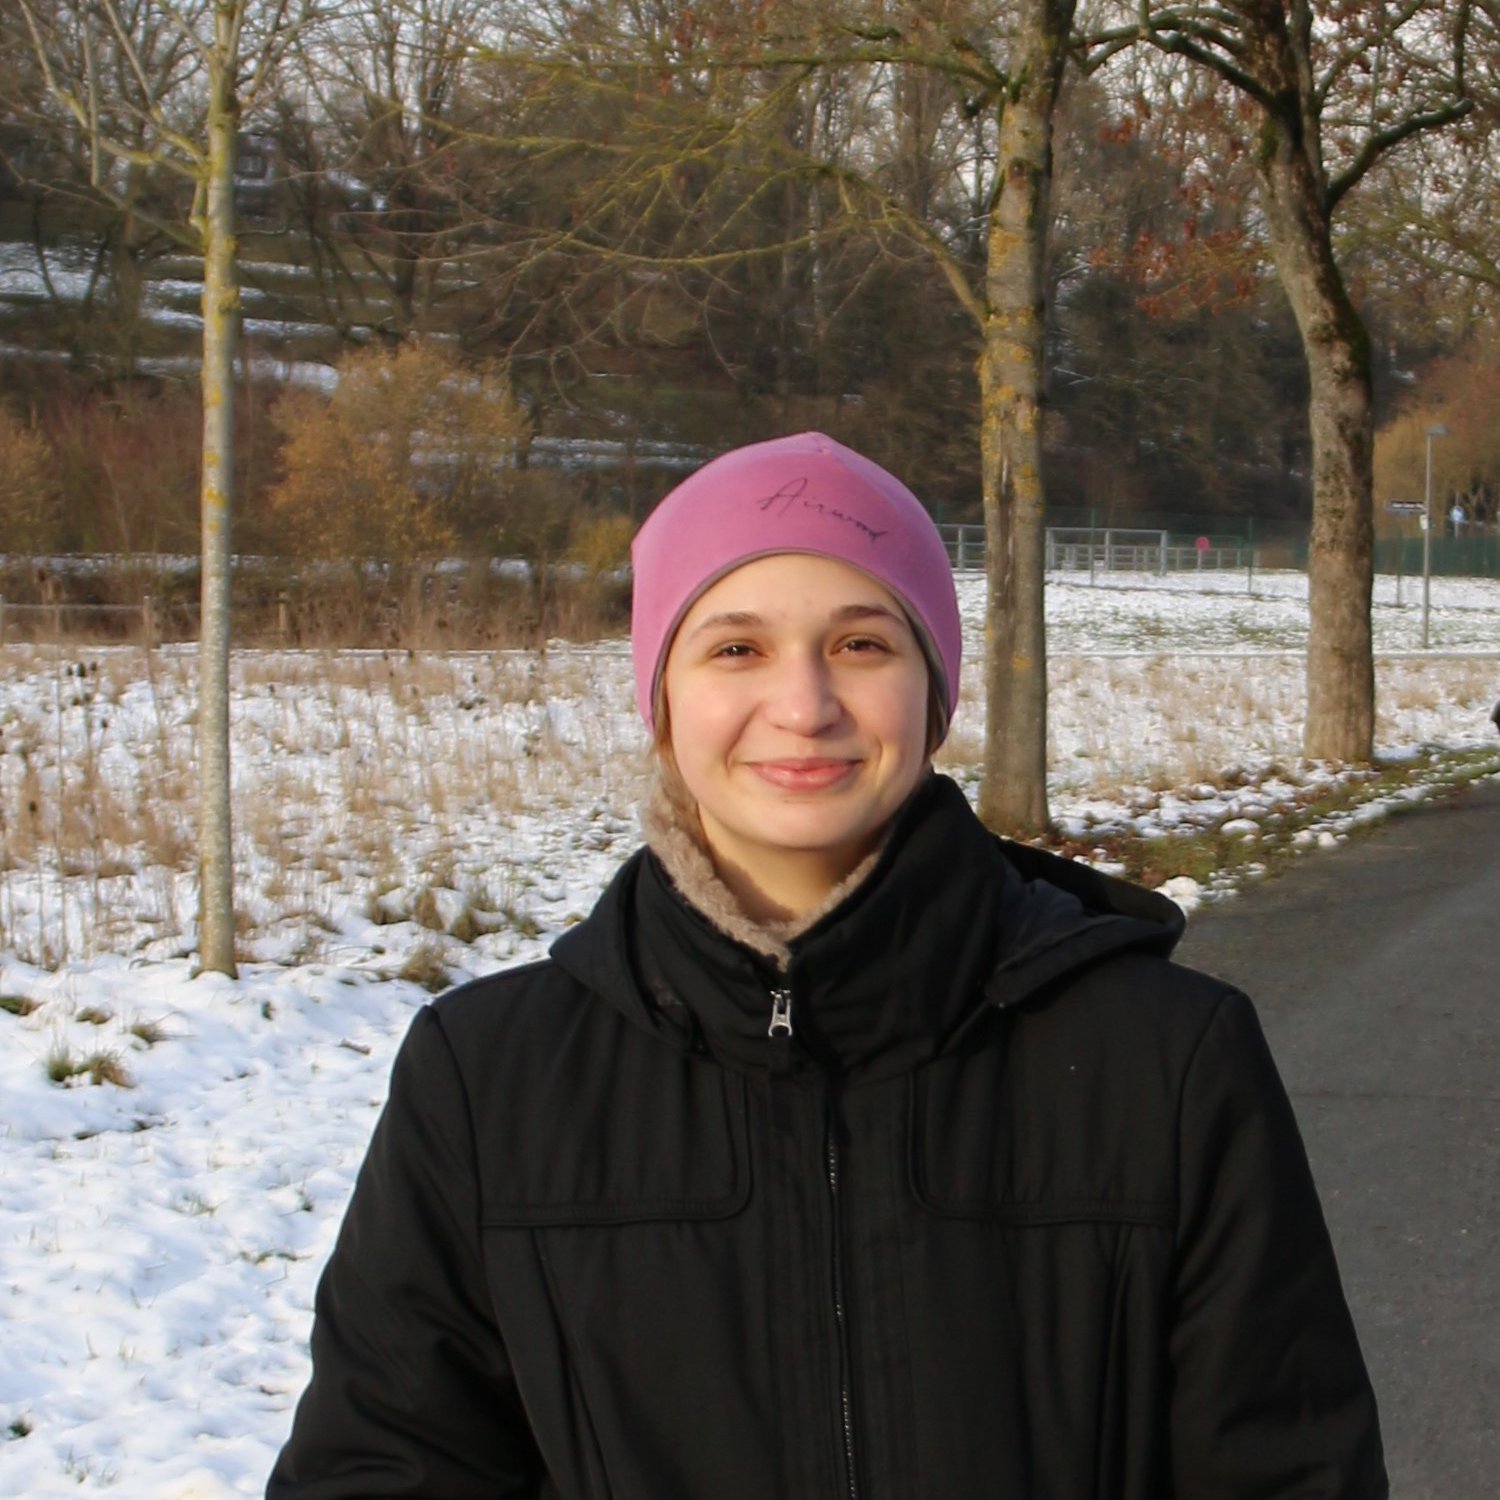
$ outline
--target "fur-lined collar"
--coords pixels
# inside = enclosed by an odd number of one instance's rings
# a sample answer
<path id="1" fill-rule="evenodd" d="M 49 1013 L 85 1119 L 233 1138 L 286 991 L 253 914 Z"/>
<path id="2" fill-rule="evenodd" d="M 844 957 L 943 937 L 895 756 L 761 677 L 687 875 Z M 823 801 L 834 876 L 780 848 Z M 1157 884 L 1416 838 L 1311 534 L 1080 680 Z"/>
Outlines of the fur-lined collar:
<path id="1" fill-rule="evenodd" d="M 1182 928 L 1181 910 L 1163 898 L 1041 851 L 1001 842 L 983 828 L 958 785 L 935 773 L 926 778 L 895 818 L 876 865 L 837 907 L 789 941 L 741 918 L 736 930 L 756 940 L 755 949 L 734 938 L 680 892 L 663 858 L 648 848 L 637 851 L 619 871 L 591 916 L 556 939 L 551 957 L 587 989 L 650 1032 L 688 1048 L 701 1045 L 722 1062 L 762 1073 L 774 1059 L 766 1044 L 778 987 L 790 992 L 794 1008 L 792 1068 L 819 1066 L 862 1081 L 910 1070 L 939 1054 L 984 1013 L 1026 1002 L 1109 954 L 1130 951 L 1166 955 Z M 781 981 L 764 953 L 768 941 L 782 944 L 790 956 Z M 702 894 L 679 864 L 679 879 Z"/>
<path id="2" fill-rule="evenodd" d="M 790 961 L 790 943 L 842 903 L 870 874 L 880 857 L 879 845 L 813 909 L 797 917 L 761 921 L 751 917 L 715 869 L 693 800 L 672 772 L 661 767 L 642 810 L 641 819 L 645 841 L 665 869 L 678 893 L 723 933 L 786 970 Z"/>

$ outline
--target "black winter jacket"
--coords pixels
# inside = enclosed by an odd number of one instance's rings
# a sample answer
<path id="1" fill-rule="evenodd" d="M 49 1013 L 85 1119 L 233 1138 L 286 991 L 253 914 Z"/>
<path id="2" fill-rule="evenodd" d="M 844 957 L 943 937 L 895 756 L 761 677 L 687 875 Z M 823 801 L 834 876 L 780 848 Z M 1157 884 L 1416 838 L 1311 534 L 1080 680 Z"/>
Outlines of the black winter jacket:
<path id="1" fill-rule="evenodd" d="M 659 1500 L 1367 1500 L 1386 1495 L 1376 1413 L 1298 1132 L 1249 1002 L 1222 984 L 1168 962 L 1181 917 L 1164 899 L 985 833 L 952 783 L 934 775 L 903 814 L 873 873 L 844 904 L 796 941 L 784 976 L 719 932 L 678 894 L 652 854 L 632 857 L 587 920 L 557 942 L 548 961 L 465 985 L 418 1014 L 395 1067 L 390 1096 L 318 1294 L 313 1377 L 269 1486 L 273 1500 L 388 1496 Z M 791 1033 L 770 1023 L 789 998 Z"/>

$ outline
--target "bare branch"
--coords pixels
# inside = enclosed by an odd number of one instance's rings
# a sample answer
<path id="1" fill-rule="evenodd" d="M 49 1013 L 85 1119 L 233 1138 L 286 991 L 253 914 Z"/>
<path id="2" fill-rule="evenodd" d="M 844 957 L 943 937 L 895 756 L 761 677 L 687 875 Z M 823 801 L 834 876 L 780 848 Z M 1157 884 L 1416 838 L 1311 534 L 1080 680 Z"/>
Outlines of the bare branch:
<path id="1" fill-rule="evenodd" d="M 133 38 L 123 23 L 114 0 L 99 0 L 121 55 L 135 79 L 142 98 L 148 105 L 155 102 L 155 89 L 149 80 Z M 89 34 L 86 25 L 84 31 L 85 45 Z"/>
<path id="2" fill-rule="evenodd" d="M 1443 107 L 1409 116 L 1392 126 L 1369 137 L 1351 164 L 1329 183 L 1328 204 L 1330 210 L 1362 179 L 1383 155 L 1417 134 L 1442 127 L 1465 117 L 1474 111 L 1475 105 L 1471 99 L 1463 98 Z"/>
<path id="3" fill-rule="evenodd" d="M 1372 37 L 1366 32 L 1358 32 L 1345 47 L 1335 49 L 1314 89 L 1315 108 L 1322 110 L 1337 85 L 1352 67 L 1369 56 L 1372 46 Z M 1406 0 L 1401 7 L 1384 18 L 1376 45 L 1387 44 L 1424 6 L 1429 0 Z"/>
<path id="4" fill-rule="evenodd" d="M 1147 35 L 1146 40 L 1163 52 L 1183 56 L 1205 67 L 1267 109 L 1274 108 L 1275 96 L 1255 75 L 1233 62 L 1229 54 L 1215 52 L 1200 40 L 1180 33 L 1159 34 L 1153 31 Z"/>
<path id="5" fill-rule="evenodd" d="M 1092 74 L 1122 52 L 1143 42 L 1166 54 L 1182 56 L 1202 66 L 1269 109 L 1273 97 L 1262 81 L 1241 64 L 1247 47 L 1242 36 L 1235 33 L 1239 19 L 1234 12 L 1215 6 L 1151 9 L 1150 0 L 1141 0 L 1136 20 L 1131 24 L 1103 29 L 1083 36 L 1075 45 L 1075 55 L 1084 71 Z"/>

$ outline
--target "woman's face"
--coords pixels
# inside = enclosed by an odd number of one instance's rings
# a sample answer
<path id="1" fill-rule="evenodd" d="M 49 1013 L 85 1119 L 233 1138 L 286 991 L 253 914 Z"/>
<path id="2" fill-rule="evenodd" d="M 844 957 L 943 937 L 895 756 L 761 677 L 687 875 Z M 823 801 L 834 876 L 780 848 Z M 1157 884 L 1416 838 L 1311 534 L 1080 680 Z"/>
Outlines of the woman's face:
<path id="1" fill-rule="evenodd" d="M 929 674 L 921 648 L 902 606 L 889 591 L 848 565 L 813 554 L 782 554 L 745 563 L 708 588 L 687 612 L 673 640 L 663 674 L 671 752 L 681 777 L 696 803 L 712 853 L 754 876 L 762 869 L 785 868 L 788 857 L 825 868 L 830 886 L 860 862 L 927 769 Z"/>

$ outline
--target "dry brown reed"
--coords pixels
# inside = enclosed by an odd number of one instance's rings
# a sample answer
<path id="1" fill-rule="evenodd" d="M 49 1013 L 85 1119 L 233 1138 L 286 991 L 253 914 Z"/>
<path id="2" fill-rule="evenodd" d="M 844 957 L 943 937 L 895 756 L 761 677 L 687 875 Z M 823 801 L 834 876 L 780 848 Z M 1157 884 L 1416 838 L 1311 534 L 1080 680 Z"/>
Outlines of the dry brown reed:
<path id="1" fill-rule="evenodd" d="M 564 650 L 240 650 L 233 659 L 237 884 L 245 952 L 286 958 L 317 955 L 349 910 L 412 925 L 427 941 L 535 931 L 544 907 L 557 920 L 576 861 L 633 842 L 631 812 L 648 776 L 644 739 L 633 717 L 628 656 L 621 641 Z M 0 654 L 8 690 L 0 698 L 0 948 L 47 967 L 111 947 L 154 956 L 191 952 L 195 901 L 195 658 L 191 649 L 116 649 L 87 656 L 15 644 Z M 1247 764 L 1296 763 L 1303 688 L 1300 661 L 1272 655 L 1246 658 L 1060 657 L 1053 661 L 1049 735 L 1054 803 L 1145 795 L 1191 784 L 1226 784 Z M 1493 661 L 1391 661 L 1380 666 L 1381 740 L 1423 737 L 1424 714 L 1451 725 L 1453 704 L 1471 705 L 1479 734 L 1496 690 Z M 984 719 L 975 673 L 939 763 L 964 778 L 978 773 Z"/>

